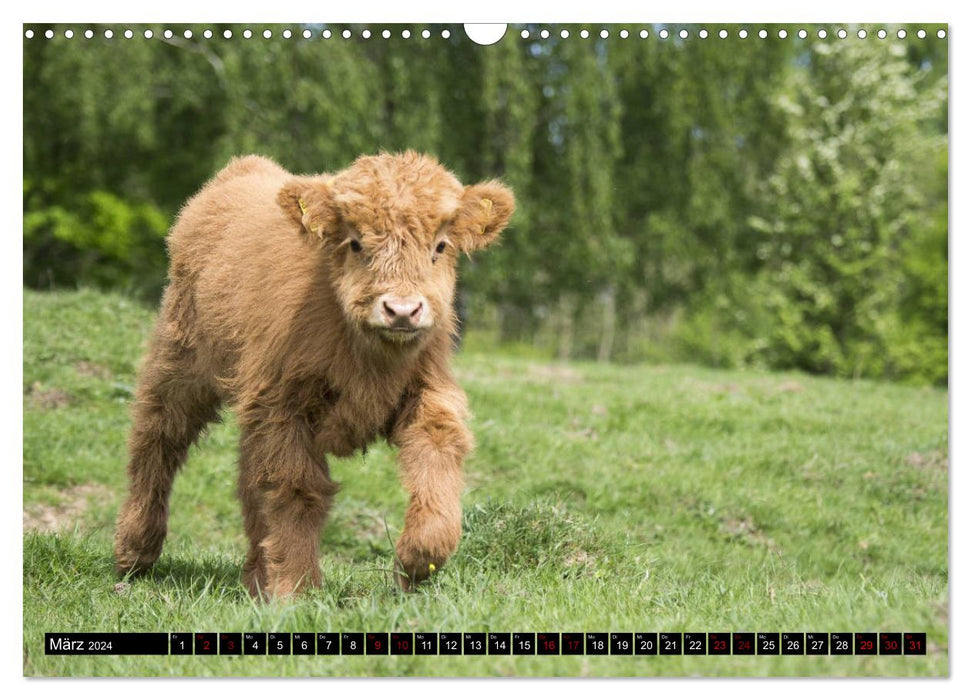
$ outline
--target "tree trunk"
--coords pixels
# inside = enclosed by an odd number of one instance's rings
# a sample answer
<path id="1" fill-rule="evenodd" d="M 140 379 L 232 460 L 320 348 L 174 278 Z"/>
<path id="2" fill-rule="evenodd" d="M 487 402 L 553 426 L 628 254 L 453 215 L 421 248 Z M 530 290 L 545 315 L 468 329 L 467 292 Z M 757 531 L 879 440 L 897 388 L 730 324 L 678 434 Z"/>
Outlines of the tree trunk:
<path id="1" fill-rule="evenodd" d="M 602 294 L 603 310 L 603 323 L 601 337 L 598 352 L 598 362 L 608 362 L 612 358 L 616 326 L 616 294 L 614 288 L 609 288 Z"/>
<path id="2" fill-rule="evenodd" d="M 511 343 L 526 340 L 528 336 L 532 334 L 531 317 L 527 310 L 513 304 L 504 303 L 499 308 L 500 339 L 502 343 Z"/>
<path id="3" fill-rule="evenodd" d="M 566 361 L 571 358 L 574 332 L 574 319 L 576 308 L 575 300 L 571 294 L 561 294 L 559 301 L 560 331 L 559 338 L 558 358 L 562 361 Z"/>

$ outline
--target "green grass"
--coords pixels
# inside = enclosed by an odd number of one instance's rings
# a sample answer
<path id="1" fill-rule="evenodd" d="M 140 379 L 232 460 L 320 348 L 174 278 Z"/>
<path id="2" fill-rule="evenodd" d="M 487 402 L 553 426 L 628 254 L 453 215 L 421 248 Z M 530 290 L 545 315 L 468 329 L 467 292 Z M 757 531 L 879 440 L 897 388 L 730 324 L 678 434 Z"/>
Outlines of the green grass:
<path id="1" fill-rule="evenodd" d="M 291 604 L 255 605 L 238 582 L 245 541 L 234 491 L 236 430 L 230 415 L 194 448 L 175 489 L 167 547 L 152 573 L 116 591 L 111 556 L 112 522 L 124 493 L 125 442 L 134 372 L 153 312 L 122 297 L 89 291 L 48 293 L 24 292 L 24 520 L 61 523 L 57 533 L 27 531 L 24 541 L 24 674 L 29 675 L 414 675 L 425 676 L 868 675 L 937 676 L 948 674 L 947 467 L 947 393 L 937 390 L 779 374 L 718 371 L 684 366 L 553 365 L 495 355 L 463 353 L 456 358 L 456 373 L 470 397 L 478 448 L 467 464 L 465 533 L 456 557 L 415 595 L 400 594 L 390 583 L 392 542 L 401 527 L 405 501 L 390 448 L 378 444 L 365 455 L 332 461 L 332 473 L 344 485 L 322 539 L 324 588 Z M 930 653 L 924 657 L 273 657 L 63 657 L 43 655 L 43 633 L 56 631 L 926 631 Z"/>

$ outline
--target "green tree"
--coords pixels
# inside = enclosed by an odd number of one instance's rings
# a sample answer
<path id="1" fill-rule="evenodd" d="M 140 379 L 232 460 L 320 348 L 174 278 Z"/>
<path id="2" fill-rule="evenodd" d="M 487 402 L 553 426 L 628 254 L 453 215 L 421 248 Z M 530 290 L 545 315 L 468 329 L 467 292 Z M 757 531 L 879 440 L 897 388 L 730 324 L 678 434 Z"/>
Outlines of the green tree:
<path id="1" fill-rule="evenodd" d="M 930 190 L 924 185 L 924 174 L 940 183 L 940 173 L 919 163 L 936 164 L 947 143 L 945 137 L 934 132 L 932 124 L 945 94 L 938 83 L 921 89 L 907 63 L 903 45 L 860 42 L 813 44 L 808 69 L 796 72 L 778 104 L 788 115 L 790 147 L 763 188 L 763 211 L 748 222 L 759 235 L 758 254 L 764 263 L 751 288 L 742 290 L 764 330 L 753 346 L 754 355 L 771 365 L 851 376 L 905 376 L 913 371 L 911 356 L 937 344 L 946 349 L 946 334 L 931 338 L 914 337 L 904 298 L 929 298 L 916 291 L 928 282 L 940 303 L 940 278 L 946 279 L 946 246 L 941 246 L 941 216 L 925 217 Z M 939 351 L 936 360 L 923 378 L 942 379 Z M 916 262 L 911 257 L 915 247 L 923 251 Z M 915 301 L 914 311 L 924 307 Z"/>
<path id="2" fill-rule="evenodd" d="M 464 264 L 459 288 L 481 324 L 499 326 L 503 340 L 526 340 L 565 357 L 677 359 L 724 365 L 748 363 L 837 374 L 945 382 L 947 374 L 947 43 L 907 27 L 907 38 L 870 39 L 841 39 L 796 38 L 797 27 L 787 27 L 789 38 L 755 39 L 759 27 L 747 27 L 749 38 L 699 38 L 697 26 L 650 25 L 650 37 L 601 35 L 599 26 L 570 26 L 570 38 L 539 36 L 541 26 L 510 27 L 504 40 L 486 48 L 475 45 L 455 26 L 449 38 L 418 39 L 424 26 L 393 26 L 394 39 L 380 37 L 384 26 L 348 27 L 292 26 L 292 37 L 244 37 L 240 26 L 225 25 L 206 40 L 201 26 L 180 27 L 140 26 L 128 40 L 119 26 L 108 40 L 101 25 L 91 38 L 24 40 L 24 282 L 36 286 L 87 284 L 118 286 L 154 299 L 165 275 L 163 231 L 185 199 L 233 155 L 255 152 L 273 157 L 295 172 L 341 169 L 361 153 L 414 148 L 435 154 L 465 182 L 502 176 L 516 191 L 518 210 L 499 247 Z"/>

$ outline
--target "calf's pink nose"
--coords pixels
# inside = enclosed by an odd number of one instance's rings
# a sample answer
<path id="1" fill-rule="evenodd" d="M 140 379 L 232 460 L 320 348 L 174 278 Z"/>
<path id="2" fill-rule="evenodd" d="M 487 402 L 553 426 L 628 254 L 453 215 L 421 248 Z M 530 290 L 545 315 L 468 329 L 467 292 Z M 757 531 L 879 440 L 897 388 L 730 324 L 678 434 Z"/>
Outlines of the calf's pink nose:
<path id="1" fill-rule="evenodd" d="M 421 299 L 417 297 L 385 297 L 383 301 L 383 311 L 390 327 L 413 327 L 417 325 L 421 317 L 423 309 L 423 304 Z"/>

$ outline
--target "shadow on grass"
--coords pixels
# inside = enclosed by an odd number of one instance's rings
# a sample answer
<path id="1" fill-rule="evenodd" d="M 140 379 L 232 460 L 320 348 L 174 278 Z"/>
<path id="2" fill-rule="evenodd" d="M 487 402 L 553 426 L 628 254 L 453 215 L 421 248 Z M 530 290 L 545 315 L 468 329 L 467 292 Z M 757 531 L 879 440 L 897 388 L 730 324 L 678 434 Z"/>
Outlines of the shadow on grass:
<path id="1" fill-rule="evenodd" d="M 135 588 L 150 588 L 162 592 L 169 591 L 194 597 L 216 594 L 227 599 L 247 599 L 248 595 L 242 585 L 240 562 L 231 557 L 211 552 L 205 552 L 193 557 L 189 552 L 176 551 L 171 553 L 164 552 L 153 568 L 142 574 L 119 577 L 116 572 L 111 543 L 98 533 L 83 533 L 77 531 L 65 533 L 24 533 L 24 584 L 26 588 L 49 587 L 65 590 L 73 587 L 93 585 L 97 589 L 115 586 L 115 593 L 121 593 L 118 583 L 126 583 Z"/>
<path id="2" fill-rule="evenodd" d="M 163 591 L 167 589 L 195 597 L 215 594 L 228 599 L 249 599 L 241 581 L 240 563 L 228 557 L 208 554 L 200 560 L 178 555 L 163 555 L 148 572 L 127 577 L 123 579 L 135 587 L 141 583 L 149 583 Z"/>

